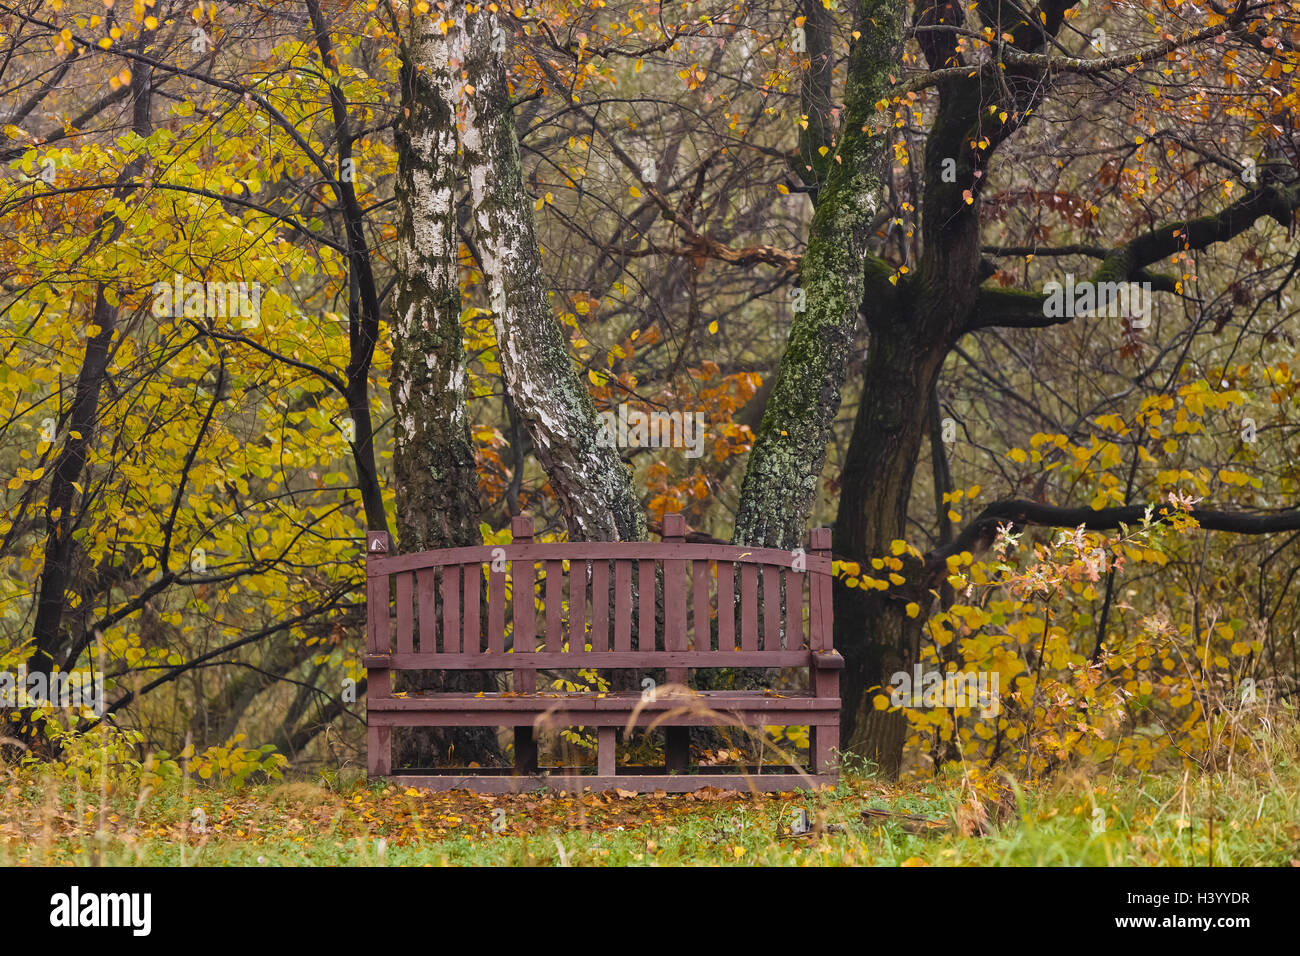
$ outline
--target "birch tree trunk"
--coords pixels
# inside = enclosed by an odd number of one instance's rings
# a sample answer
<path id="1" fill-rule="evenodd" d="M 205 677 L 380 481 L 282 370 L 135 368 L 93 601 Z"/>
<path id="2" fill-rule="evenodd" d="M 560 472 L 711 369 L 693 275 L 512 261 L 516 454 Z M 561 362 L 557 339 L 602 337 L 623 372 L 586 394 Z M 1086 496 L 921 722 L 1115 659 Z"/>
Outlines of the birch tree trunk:
<path id="1" fill-rule="evenodd" d="M 468 421 L 466 356 L 462 340 L 455 197 L 457 154 L 454 72 L 449 63 L 463 60 L 463 31 L 452 31 L 444 38 L 431 18 L 415 18 L 403 50 L 402 84 L 403 110 L 395 131 L 399 167 L 395 190 L 400 219 L 397 241 L 397 276 L 391 321 L 393 348 L 391 386 L 394 411 L 394 465 L 396 484 L 396 529 L 402 551 L 480 545 L 478 488 L 473 445 Z"/>
<path id="2" fill-rule="evenodd" d="M 600 442 L 595 407 L 571 357 L 548 298 L 529 197 L 524 188 L 520 156 L 503 56 L 507 38 L 495 15 L 482 6 L 469 15 L 461 3 L 452 4 L 452 33 L 465 29 L 468 36 L 460 103 L 462 157 L 469 180 L 479 254 L 490 292 L 501 365 L 510 396 L 532 440 L 534 450 L 558 498 L 572 538 L 591 540 L 641 540 L 646 532 L 644 514 L 633 492 L 629 471 L 614 447 Z"/>
<path id="3" fill-rule="evenodd" d="M 455 116 L 457 65 L 464 59 L 463 30 L 443 35 L 431 17 L 414 17 L 402 47 L 402 109 L 395 131 L 398 165 L 395 193 L 399 214 L 397 273 L 391 320 L 393 348 L 391 386 L 394 415 L 394 465 L 396 489 L 396 527 L 400 549 L 407 552 L 478 545 L 480 509 L 474 451 L 467 411 L 467 368 L 462 335 L 456 221 L 457 138 Z M 423 728 L 406 732 L 395 743 L 395 765 L 416 767 L 458 762 L 500 763 L 500 749 L 492 728 Z M 401 690 L 486 692 L 498 690 L 491 673 L 440 671 L 404 675 Z"/>

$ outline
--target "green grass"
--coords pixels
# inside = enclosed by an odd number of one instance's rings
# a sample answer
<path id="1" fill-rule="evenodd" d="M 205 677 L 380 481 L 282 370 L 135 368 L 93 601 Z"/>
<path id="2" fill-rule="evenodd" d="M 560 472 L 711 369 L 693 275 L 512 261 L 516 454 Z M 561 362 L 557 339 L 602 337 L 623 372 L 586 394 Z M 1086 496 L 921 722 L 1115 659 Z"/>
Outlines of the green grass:
<path id="1" fill-rule="evenodd" d="M 0 865 L 518 865 L 1178 865 L 1300 865 L 1300 769 L 1296 733 L 1264 741 L 1254 760 L 1226 772 L 1101 773 L 1094 767 L 1071 770 L 1044 784 L 997 783 L 977 801 L 960 771 L 922 782 L 889 785 L 866 772 L 848 773 L 834 791 L 761 795 L 707 791 L 698 796 L 533 793 L 498 797 L 462 793 L 438 794 L 338 778 L 241 787 L 177 782 L 153 790 L 119 777 L 103 784 L 88 776 L 81 785 L 52 777 L 48 770 L 0 768 Z M 917 815 L 933 822 L 922 832 L 901 818 L 862 820 L 867 807 Z M 823 828 L 805 837 L 792 836 L 787 828 L 800 807 Z"/>

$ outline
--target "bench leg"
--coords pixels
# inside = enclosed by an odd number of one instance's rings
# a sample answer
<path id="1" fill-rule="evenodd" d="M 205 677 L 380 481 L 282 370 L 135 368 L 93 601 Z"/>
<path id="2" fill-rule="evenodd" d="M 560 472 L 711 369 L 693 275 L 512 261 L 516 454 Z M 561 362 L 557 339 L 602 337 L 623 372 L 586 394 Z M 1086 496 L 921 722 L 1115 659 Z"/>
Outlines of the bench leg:
<path id="1" fill-rule="evenodd" d="M 840 727 L 837 723 L 810 727 L 810 737 L 812 764 L 812 773 L 819 774 L 835 773 L 835 752 L 839 746 Z"/>
<path id="2" fill-rule="evenodd" d="M 391 774 L 391 727 L 371 724 L 367 728 L 367 745 L 368 773 L 372 776 L 385 776 Z"/>
<path id="3" fill-rule="evenodd" d="M 613 776 L 616 772 L 615 748 L 616 744 L 616 727 L 598 727 L 597 732 L 597 771 L 600 776 Z"/>
<path id="4" fill-rule="evenodd" d="M 689 727 L 670 726 L 665 728 L 666 767 L 669 772 L 675 771 L 682 772 L 687 771 L 689 764 Z"/>
<path id="5" fill-rule="evenodd" d="M 514 745 L 515 749 L 514 768 L 517 774 L 533 774 L 537 772 L 538 766 L 538 750 L 532 726 L 515 726 L 514 731 Z"/>

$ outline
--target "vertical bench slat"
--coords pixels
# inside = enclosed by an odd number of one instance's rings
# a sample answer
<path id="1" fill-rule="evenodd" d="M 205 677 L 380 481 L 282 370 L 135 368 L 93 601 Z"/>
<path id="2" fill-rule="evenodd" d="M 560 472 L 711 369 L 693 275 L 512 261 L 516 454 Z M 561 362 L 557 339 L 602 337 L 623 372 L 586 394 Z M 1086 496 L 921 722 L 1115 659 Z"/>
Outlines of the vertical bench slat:
<path id="1" fill-rule="evenodd" d="M 461 640 L 462 630 L 460 617 L 461 569 L 459 565 L 446 565 L 441 570 L 441 592 L 443 608 L 443 649 L 445 653 L 459 654 L 461 650 Z"/>
<path id="2" fill-rule="evenodd" d="M 488 650 L 493 653 L 503 653 L 505 649 L 504 635 L 505 627 L 505 572 L 495 570 L 489 562 L 488 578 Z"/>
<path id="3" fill-rule="evenodd" d="M 810 620 L 809 645 L 813 651 L 831 648 L 833 641 L 829 632 L 832 620 L 831 595 L 831 574 L 809 573 Z M 810 544 L 810 552 L 815 556 L 830 558 L 830 531 L 824 527 L 812 530 Z"/>
<path id="4" fill-rule="evenodd" d="M 514 639 L 513 644 L 514 653 L 533 653 L 536 649 L 535 584 L 535 569 L 532 560 L 516 560 L 511 562 L 512 575 Z"/>
<path id="5" fill-rule="evenodd" d="M 663 579 L 664 635 L 664 650 L 683 651 L 687 649 L 687 614 L 688 608 L 686 562 L 681 556 L 685 554 L 684 540 L 685 524 L 683 516 L 679 514 L 666 514 L 663 519 L 663 539 L 666 544 Z M 685 685 L 688 680 L 688 668 L 666 668 L 666 677 L 669 683 Z"/>
<path id="6" fill-rule="evenodd" d="M 684 558 L 673 555 L 684 555 L 684 518 L 679 514 L 669 514 L 663 518 L 664 541 L 669 544 L 664 563 L 664 650 L 687 650 L 687 617 L 688 607 L 686 565 Z"/>
<path id="7" fill-rule="evenodd" d="M 563 561 L 545 561 L 544 565 L 545 581 L 544 601 L 545 607 L 545 648 L 547 652 L 560 652 L 562 647 Z"/>
<path id="8" fill-rule="evenodd" d="M 590 640 L 593 651 L 609 651 L 609 644 L 608 620 L 609 616 L 609 562 L 604 560 L 592 562 L 592 622 Z"/>
<path id="9" fill-rule="evenodd" d="M 786 603 L 785 610 L 786 647 L 791 650 L 803 648 L 807 642 L 803 617 L 803 591 L 807 574 L 794 570 L 786 570 L 783 574 L 785 582 Z"/>
<path id="10" fill-rule="evenodd" d="M 369 645 L 368 651 L 373 654 L 387 654 L 391 652 L 389 628 L 389 610 L 388 577 L 380 575 L 368 579 L 367 591 Z"/>
<path id="11" fill-rule="evenodd" d="M 736 650 L 735 639 L 735 612 L 734 563 L 720 560 L 717 564 L 717 590 L 716 601 L 718 625 L 718 650 L 723 651 L 732 651 Z"/>
<path id="12" fill-rule="evenodd" d="M 482 651 L 480 618 L 481 596 L 480 598 L 482 570 L 481 565 L 474 563 L 463 566 L 463 605 L 464 611 L 463 652 L 469 654 L 478 654 Z"/>
<path id="13" fill-rule="evenodd" d="M 639 565 L 638 589 L 639 593 L 639 614 L 637 620 L 637 651 L 652 651 L 656 649 L 656 577 L 655 570 L 656 562 L 652 560 L 640 560 Z"/>
<path id="14" fill-rule="evenodd" d="M 398 653 L 411 653 L 414 649 L 414 630 L 413 573 L 407 572 L 396 575 L 396 600 L 397 646 Z"/>
<path id="15" fill-rule="evenodd" d="M 436 637 L 436 615 L 435 568 L 423 568 L 416 572 L 417 583 L 416 588 L 418 607 L 419 649 L 422 653 L 433 653 L 437 652 Z"/>
<path id="16" fill-rule="evenodd" d="M 780 619 L 781 615 L 780 569 L 772 565 L 765 565 L 762 570 L 763 649 L 772 651 L 781 649 Z"/>
<path id="17" fill-rule="evenodd" d="M 515 655 L 535 652 L 536 621 L 535 616 L 535 571 L 532 559 L 511 560 L 514 629 L 513 634 L 513 648 Z M 512 519 L 513 542 L 523 544 L 532 544 L 533 529 L 531 516 L 520 515 Z M 536 670 L 529 668 L 517 668 L 513 670 L 515 692 L 532 693 L 536 692 Z M 518 755 L 520 748 L 530 739 L 530 734 L 519 732 L 530 728 L 516 728 L 516 746 Z"/>
<path id="18" fill-rule="evenodd" d="M 575 558 L 570 560 L 569 583 L 569 643 L 570 653 L 585 654 L 586 644 L 586 610 L 587 564 L 585 560 Z"/>
<path id="19" fill-rule="evenodd" d="M 758 651 L 757 590 L 758 569 L 753 563 L 743 563 L 741 567 L 741 647 L 743 651 Z"/>
<path id="20" fill-rule="evenodd" d="M 632 594 L 631 580 L 632 562 L 625 560 L 615 560 L 615 651 L 631 651 L 630 639 L 632 616 L 631 598 Z"/>
<path id="21" fill-rule="evenodd" d="M 692 598 L 693 616 L 692 625 L 694 629 L 693 649 L 697 651 L 707 651 L 711 649 L 711 629 L 709 583 L 709 561 L 697 559 L 692 561 Z"/>

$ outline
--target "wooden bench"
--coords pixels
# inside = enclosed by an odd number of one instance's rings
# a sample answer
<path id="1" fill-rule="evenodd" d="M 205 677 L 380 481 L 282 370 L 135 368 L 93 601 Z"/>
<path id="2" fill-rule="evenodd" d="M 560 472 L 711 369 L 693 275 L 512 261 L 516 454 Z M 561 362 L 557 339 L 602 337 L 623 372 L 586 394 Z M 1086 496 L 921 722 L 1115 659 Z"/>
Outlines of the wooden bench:
<path id="1" fill-rule="evenodd" d="M 528 515 L 512 519 L 513 544 L 391 555 L 386 532 L 367 533 L 368 671 L 368 768 L 371 775 L 437 789 L 467 788 L 481 792 L 514 792 L 539 787 L 684 791 L 710 786 L 778 791 L 835 782 L 840 715 L 839 673 L 844 661 L 832 646 L 830 531 L 814 529 L 808 553 L 685 542 L 682 516 L 666 515 L 662 543 L 535 543 Z M 514 769 L 397 770 L 390 765 L 393 727 L 476 726 L 514 728 Z M 763 726 L 809 726 L 809 769 L 776 761 L 760 767 L 690 768 L 689 728 L 693 726 L 745 727 L 761 735 Z M 513 690 L 496 693 L 393 693 L 393 670 L 487 670 L 513 673 Z M 539 671 L 662 669 L 668 683 L 649 690 L 554 692 L 537 687 Z M 691 669 L 798 668 L 808 678 L 800 690 L 692 690 L 688 684 Z M 537 734 L 545 729 L 594 728 L 597 740 L 596 767 L 538 768 Z M 665 729 L 667 766 L 662 771 L 615 767 L 615 733 L 620 728 Z"/>

